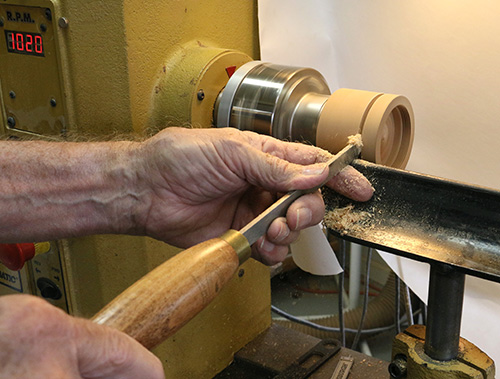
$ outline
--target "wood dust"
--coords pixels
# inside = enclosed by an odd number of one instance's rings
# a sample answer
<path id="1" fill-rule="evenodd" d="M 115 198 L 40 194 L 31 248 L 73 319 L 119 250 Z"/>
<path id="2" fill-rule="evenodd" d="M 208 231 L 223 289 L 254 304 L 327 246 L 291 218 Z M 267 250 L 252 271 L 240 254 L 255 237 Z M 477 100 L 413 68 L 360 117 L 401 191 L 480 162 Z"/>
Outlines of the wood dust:
<path id="1" fill-rule="evenodd" d="M 324 219 L 325 225 L 329 228 L 342 234 L 346 234 L 349 232 L 360 232 L 367 228 L 372 217 L 371 213 L 364 211 L 353 211 L 355 205 L 351 204 L 350 205 L 327 212 Z"/>

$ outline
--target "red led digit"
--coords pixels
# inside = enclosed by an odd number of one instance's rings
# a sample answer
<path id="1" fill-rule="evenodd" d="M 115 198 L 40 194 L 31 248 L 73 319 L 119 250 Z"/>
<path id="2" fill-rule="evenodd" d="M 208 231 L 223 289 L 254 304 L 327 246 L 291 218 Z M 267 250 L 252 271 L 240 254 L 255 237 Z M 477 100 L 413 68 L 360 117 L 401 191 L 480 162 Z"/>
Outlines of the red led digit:
<path id="1" fill-rule="evenodd" d="M 33 52 L 33 47 L 32 49 L 33 41 L 33 36 L 29 34 L 27 34 L 26 37 L 26 45 L 25 43 L 26 51 L 29 52 Z"/>
<path id="2" fill-rule="evenodd" d="M 16 44 L 17 50 L 22 51 L 24 50 L 24 41 L 23 34 L 19 33 L 16 33 Z"/>
<path id="3" fill-rule="evenodd" d="M 42 37 L 40 36 L 35 36 L 35 52 L 41 54 L 43 53 Z"/>
<path id="4" fill-rule="evenodd" d="M 5 35 L 7 44 L 7 51 L 11 53 L 34 55 L 35 56 L 44 56 L 43 39 L 42 35 L 34 33 L 26 32 L 18 32 L 6 30 L 4 31 Z"/>

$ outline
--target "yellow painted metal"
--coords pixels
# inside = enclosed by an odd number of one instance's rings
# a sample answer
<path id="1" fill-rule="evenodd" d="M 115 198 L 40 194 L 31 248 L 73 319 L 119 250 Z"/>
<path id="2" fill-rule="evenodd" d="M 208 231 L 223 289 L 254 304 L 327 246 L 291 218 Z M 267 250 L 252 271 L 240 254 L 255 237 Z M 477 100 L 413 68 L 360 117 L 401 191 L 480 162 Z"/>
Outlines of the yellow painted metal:
<path id="1" fill-rule="evenodd" d="M 66 103 L 66 120 L 68 132 L 94 136 L 120 133 L 141 132 L 147 127 L 156 84 L 164 74 L 164 68 L 167 58 L 173 56 L 180 47 L 191 42 L 211 48 L 236 50 L 258 59 L 257 9 L 255 1 L 230 2 L 219 0 L 204 2 L 193 0 L 172 1 L 101 0 L 90 3 L 77 0 L 52 1 L 44 0 L 10 0 L 4 4 L 37 5 L 53 8 L 53 24 L 62 16 L 69 22 L 66 28 L 56 27 L 54 36 L 60 58 L 60 70 L 59 75 L 62 80 Z M 60 79 L 50 73 L 44 73 L 41 88 Z M 173 103 L 177 103 L 177 98 L 170 98 Z"/>
<path id="2" fill-rule="evenodd" d="M 216 99 L 230 78 L 225 68 L 232 67 L 238 68 L 252 59 L 248 55 L 238 51 L 224 49 L 206 46 L 197 41 L 192 41 L 182 46 L 169 57 L 162 68 L 160 76 L 154 88 L 153 99 L 149 124 L 152 130 L 160 129 L 166 125 L 185 125 L 191 127 L 213 127 L 213 110 Z"/>
<path id="3" fill-rule="evenodd" d="M 68 136 L 87 136 L 91 138 L 120 135 L 145 135 L 152 128 L 167 126 L 167 120 L 177 124 L 193 123 L 199 126 L 208 126 L 216 90 L 224 85 L 225 75 L 221 70 L 226 64 L 239 65 L 251 58 L 258 59 L 257 1 L 189 0 L 96 0 L 91 2 L 79 0 L 4 0 L 0 6 L 39 6 L 51 9 L 53 41 L 57 59 L 34 87 L 23 81 L 29 93 L 59 83 L 63 96 L 56 106 L 61 110 Z M 192 377 L 211 377 L 229 363 L 234 353 L 270 325 L 270 299 L 269 272 L 265 266 L 251 260 L 243 265 L 244 275 L 235 277 L 217 300 L 172 338 L 155 350 L 165 366 L 167 378 Z M 165 260 L 177 253 L 178 249 L 148 238 L 125 236 L 92 236 L 58 242 L 60 251 L 69 312 L 78 316 L 89 317 L 136 280 Z M 185 99 L 175 93 L 158 95 L 157 86 L 169 74 L 177 53 L 187 48 L 200 59 L 183 61 L 181 69 L 191 73 L 175 83 L 182 95 L 188 90 Z M 6 113 L 1 111 L 0 128 L 4 134 L 44 138 L 57 136 L 58 129 L 36 128 L 27 133 L 6 128 Z M 17 111 L 29 115 L 28 125 L 42 125 L 55 115 L 35 112 L 33 103 L 19 101 Z M 0 71 L 0 99 L 2 105 L 9 101 L 6 72 Z M 216 82 L 201 104 L 194 102 L 197 88 L 211 82 Z M 167 105 L 170 115 L 161 115 L 155 107 Z M 42 263 L 46 253 L 38 258 Z"/>
<path id="4" fill-rule="evenodd" d="M 462 338 L 460 339 L 458 359 L 449 361 L 437 361 L 430 358 L 424 353 L 425 327 L 421 325 L 412 325 L 403 332 L 397 335 L 393 341 L 392 355 L 393 359 L 397 355 L 401 354 L 407 357 L 407 377 L 416 379 L 425 378 L 454 379 L 493 379 L 495 376 L 495 366 L 492 359 L 470 342 Z"/>
<path id="5" fill-rule="evenodd" d="M 0 30 L 0 70 L 3 118 L 9 121 L 10 134 L 16 134 L 20 130 L 29 133 L 42 134 L 46 136 L 57 136 L 64 132 L 66 126 L 63 90 L 61 78 L 60 61 L 57 47 L 56 26 L 54 20 L 51 16 L 53 9 L 51 2 L 38 0 L 29 2 L 24 1 L 16 2 L 30 6 L 7 3 L 0 4 L 0 13 L 3 26 Z M 41 50 L 43 55 L 24 54 L 28 48 L 32 53 L 37 47 Z M 9 52 L 7 45 L 13 50 L 12 43 L 19 53 Z M 40 38 L 44 43 L 35 45 L 35 38 Z M 11 32 L 16 33 L 14 38 Z"/>
<path id="6" fill-rule="evenodd" d="M 155 85 L 163 73 L 165 58 L 173 56 L 180 47 L 191 42 L 204 46 L 214 48 L 228 49 L 240 51 L 256 59 L 259 54 L 257 12 L 256 1 L 224 1 L 220 0 L 202 1 L 191 0 L 173 1 L 165 1 L 160 5 L 158 1 L 154 0 L 139 1 L 135 0 L 124 0 L 124 17 L 127 28 L 126 34 L 129 53 L 128 58 L 131 93 L 146 94 L 147 96 L 135 98 L 131 108 L 133 125 L 145 126 L 151 108 L 150 104 Z M 177 101 L 174 97 L 170 101 Z M 196 66 L 199 62 L 193 62 Z"/>

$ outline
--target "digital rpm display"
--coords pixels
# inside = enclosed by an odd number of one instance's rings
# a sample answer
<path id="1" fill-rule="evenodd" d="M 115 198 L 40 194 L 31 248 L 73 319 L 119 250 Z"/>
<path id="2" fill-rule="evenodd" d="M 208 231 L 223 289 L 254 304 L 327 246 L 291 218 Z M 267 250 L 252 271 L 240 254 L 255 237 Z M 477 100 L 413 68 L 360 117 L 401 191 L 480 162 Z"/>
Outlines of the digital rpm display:
<path id="1" fill-rule="evenodd" d="M 43 43 L 43 39 L 41 34 L 34 33 L 13 31 L 5 30 L 5 34 L 6 38 L 8 52 L 13 53 L 24 54 L 38 56 L 45 56 Z"/>

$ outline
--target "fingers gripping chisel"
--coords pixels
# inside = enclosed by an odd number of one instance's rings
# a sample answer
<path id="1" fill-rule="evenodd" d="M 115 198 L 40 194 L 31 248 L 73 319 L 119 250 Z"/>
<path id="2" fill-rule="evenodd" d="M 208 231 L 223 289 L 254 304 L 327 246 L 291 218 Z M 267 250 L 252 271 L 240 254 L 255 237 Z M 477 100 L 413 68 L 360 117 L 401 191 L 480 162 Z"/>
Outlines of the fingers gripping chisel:
<path id="1" fill-rule="evenodd" d="M 154 347 L 173 334 L 209 304 L 236 272 L 239 266 L 250 257 L 251 251 L 250 246 L 266 233 L 271 222 L 278 217 L 284 216 L 291 203 L 304 194 L 316 191 L 320 186 L 312 189 L 292 191 L 285 195 L 241 230 L 230 230 L 220 237 L 200 243 L 176 255 L 140 279 L 113 300 L 91 319 L 95 322 L 108 325 L 128 334 L 150 349 Z M 359 156 L 361 148 L 358 144 L 350 144 L 326 162 L 329 167 L 329 175 L 324 184 Z"/>

